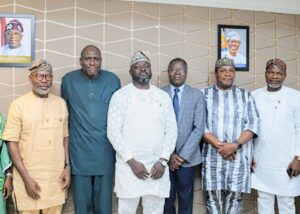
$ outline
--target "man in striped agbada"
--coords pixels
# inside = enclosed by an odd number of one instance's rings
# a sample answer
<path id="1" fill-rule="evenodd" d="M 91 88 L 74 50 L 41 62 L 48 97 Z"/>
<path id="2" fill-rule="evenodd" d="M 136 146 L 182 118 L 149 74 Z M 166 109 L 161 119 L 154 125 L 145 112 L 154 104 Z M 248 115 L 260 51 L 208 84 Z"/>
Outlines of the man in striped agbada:
<path id="1" fill-rule="evenodd" d="M 203 137 L 204 141 L 203 150 L 202 185 L 203 190 L 207 192 L 207 200 L 206 207 L 207 213 L 221 214 L 223 210 L 227 213 L 234 214 L 238 214 L 242 212 L 242 201 L 243 193 L 249 193 L 251 189 L 250 181 L 252 150 L 252 139 L 256 137 L 259 127 L 259 115 L 253 98 L 249 91 L 233 85 L 236 72 L 233 59 L 223 58 L 216 61 L 215 70 L 216 84 L 203 89 L 204 97 L 206 101 L 206 109 L 207 115 L 205 132 Z"/>

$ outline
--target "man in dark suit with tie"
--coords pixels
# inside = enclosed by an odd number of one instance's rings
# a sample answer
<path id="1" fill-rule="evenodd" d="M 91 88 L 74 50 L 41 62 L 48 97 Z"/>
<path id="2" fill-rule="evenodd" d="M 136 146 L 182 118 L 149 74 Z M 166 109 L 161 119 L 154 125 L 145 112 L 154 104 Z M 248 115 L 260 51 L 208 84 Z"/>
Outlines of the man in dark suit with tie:
<path id="1" fill-rule="evenodd" d="M 199 144 L 205 128 L 205 102 L 201 91 L 193 88 L 185 84 L 188 68 L 186 61 L 180 58 L 176 58 L 171 60 L 168 66 L 168 74 L 170 82 L 170 85 L 163 88 L 170 96 L 173 102 L 173 105 L 177 121 L 178 129 L 178 136 L 175 150 L 171 155 L 169 162 L 171 186 L 170 197 L 166 199 L 164 210 L 164 214 L 175 214 L 176 211 L 174 203 L 176 198 L 176 194 L 178 194 L 178 214 L 192 214 L 193 206 L 193 192 L 194 182 L 195 166 L 201 163 L 202 160 L 200 152 L 200 146 Z"/>

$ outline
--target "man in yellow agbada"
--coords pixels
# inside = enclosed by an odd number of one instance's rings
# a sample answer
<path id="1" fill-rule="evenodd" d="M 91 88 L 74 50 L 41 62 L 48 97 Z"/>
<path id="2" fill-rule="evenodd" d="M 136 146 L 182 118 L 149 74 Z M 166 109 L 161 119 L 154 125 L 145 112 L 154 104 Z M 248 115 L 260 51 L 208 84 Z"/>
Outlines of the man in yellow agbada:
<path id="1" fill-rule="evenodd" d="M 3 139 L 7 142 L 10 155 L 14 165 L 13 170 L 14 179 L 13 182 L 17 208 L 20 214 L 39 214 L 41 210 L 43 214 L 60 214 L 65 200 L 65 189 L 70 185 L 70 168 L 68 152 L 68 114 L 66 105 L 63 99 L 49 93 L 51 89 L 53 77 L 52 72 L 52 66 L 45 60 L 36 60 L 29 70 L 31 73 L 29 79 L 32 85 L 32 91 L 18 98 L 11 104 L 8 115 L 6 128 L 3 134 Z"/>

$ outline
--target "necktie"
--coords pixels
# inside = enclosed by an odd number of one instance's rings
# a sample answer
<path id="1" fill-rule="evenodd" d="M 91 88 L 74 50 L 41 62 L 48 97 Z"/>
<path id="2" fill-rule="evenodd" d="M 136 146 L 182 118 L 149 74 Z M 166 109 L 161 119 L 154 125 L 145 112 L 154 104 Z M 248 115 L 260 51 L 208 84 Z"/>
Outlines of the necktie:
<path id="1" fill-rule="evenodd" d="M 177 88 L 175 88 L 174 91 L 175 92 L 173 98 L 173 106 L 176 117 L 176 120 L 178 120 L 179 108 L 179 100 L 178 95 L 179 89 Z"/>

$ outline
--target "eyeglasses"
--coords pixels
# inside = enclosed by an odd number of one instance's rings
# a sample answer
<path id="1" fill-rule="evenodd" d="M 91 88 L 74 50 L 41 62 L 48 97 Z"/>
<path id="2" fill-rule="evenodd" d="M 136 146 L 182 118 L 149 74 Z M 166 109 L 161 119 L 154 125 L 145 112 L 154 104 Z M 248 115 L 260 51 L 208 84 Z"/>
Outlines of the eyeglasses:
<path id="1" fill-rule="evenodd" d="M 234 43 L 239 44 L 242 43 L 238 40 L 229 40 L 228 43 Z"/>
<path id="2" fill-rule="evenodd" d="M 177 72 L 181 74 L 185 73 L 185 70 L 182 68 L 171 67 L 169 70 L 170 73 L 176 73 Z"/>
<path id="3" fill-rule="evenodd" d="M 37 74 L 32 74 L 32 76 L 34 76 L 38 81 L 42 81 L 45 77 L 46 81 L 51 81 L 53 79 L 53 75 L 51 74 L 43 74 L 35 73 Z"/>

